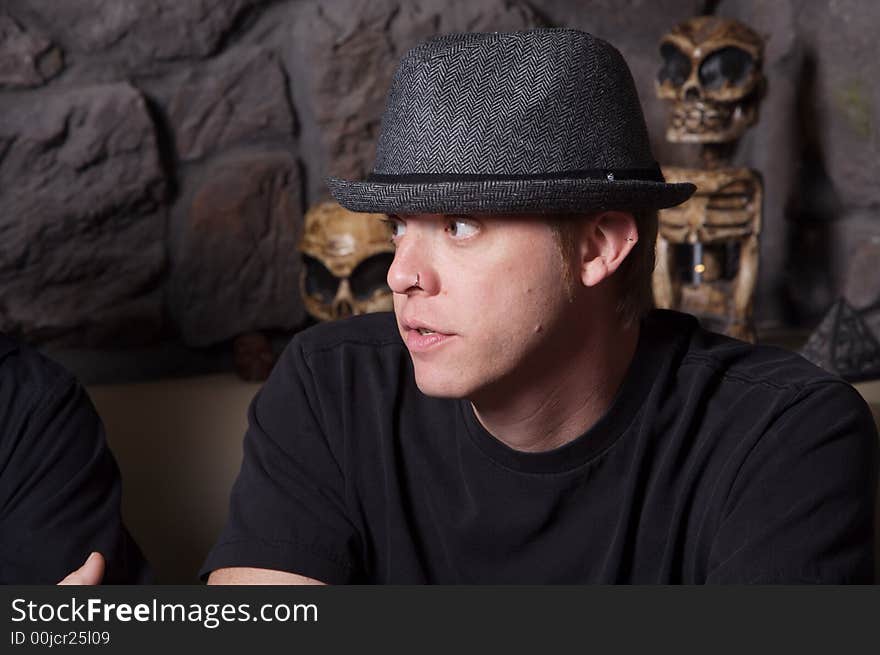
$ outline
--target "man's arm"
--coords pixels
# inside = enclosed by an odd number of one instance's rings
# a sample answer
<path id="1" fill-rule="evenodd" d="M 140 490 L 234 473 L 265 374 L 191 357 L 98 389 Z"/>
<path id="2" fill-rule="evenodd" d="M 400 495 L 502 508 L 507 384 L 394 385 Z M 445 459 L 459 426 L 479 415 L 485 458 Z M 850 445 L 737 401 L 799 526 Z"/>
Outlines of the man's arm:
<path id="1" fill-rule="evenodd" d="M 248 567 L 231 567 L 214 570 L 208 578 L 208 585 L 324 585 L 325 583 L 308 577 L 283 571 Z"/>
<path id="2" fill-rule="evenodd" d="M 248 412 L 249 426 L 244 440 L 242 465 L 231 495 L 229 516 L 225 527 L 202 568 L 201 575 L 214 584 L 339 584 L 351 583 L 361 577 L 360 534 L 348 511 L 348 492 L 343 463 L 343 435 L 339 429 L 325 429 L 326 419 L 321 409 L 339 401 L 319 389 L 298 341 L 295 337 L 279 360 L 268 380 L 252 402 Z"/>
<path id="3" fill-rule="evenodd" d="M 878 437 L 870 410 L 856 391 L 842 381 L 828 381 L 803 388 L 741 462 L 736 480 L 727 494 L 724 513 L 714 539 L 707 578 L 708 583 L 766 584 L 817 583 L 830 584 L 871 583 L 873 579 L 875 501 L 878 459 Z"/>

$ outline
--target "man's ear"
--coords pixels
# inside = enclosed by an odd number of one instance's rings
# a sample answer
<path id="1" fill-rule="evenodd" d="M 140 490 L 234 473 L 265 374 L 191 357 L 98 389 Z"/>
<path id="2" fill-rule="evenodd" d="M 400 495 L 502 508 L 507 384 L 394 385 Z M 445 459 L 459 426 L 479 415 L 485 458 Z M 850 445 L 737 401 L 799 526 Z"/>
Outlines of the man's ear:
<path id="1" fill-rule="evenodd" d="M 615 272 L 638 241 L 638 232 L 636 222 L 631 213 L 620 211 L 605 211 L 595 215 L 585 222 L 580 244 L 581 264 L 581 280 L 584 285 L 590 287 L 595 286 Z"/>

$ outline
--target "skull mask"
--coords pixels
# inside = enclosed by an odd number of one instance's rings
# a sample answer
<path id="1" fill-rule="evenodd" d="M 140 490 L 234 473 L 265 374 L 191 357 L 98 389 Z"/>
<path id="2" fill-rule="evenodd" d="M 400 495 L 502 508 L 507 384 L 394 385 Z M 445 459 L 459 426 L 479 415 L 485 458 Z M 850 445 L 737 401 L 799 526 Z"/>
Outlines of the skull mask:
<path id="1" fill-rule="evenodd" d="M 660 52 L 664 62 L 657 78 L 656 90 L 659 98 L 675 102 L 667 131 L 667 139 L 672 142 L 697 143 L 726 143 L 736 141 L 757 119 L 758 105 L 764 90 L 765 81 L 762 71 L 763 43 L 760 37 L 748 27 L 734 20 L 703 16 L 691 19 L 678 25 L 661 40 Z"/>
<path id="2" fill-rule="evenodd" d="M 385 215 L 354 213 L 333 202 L 321 202 L 306 212 L 303 237 L 299 245 L 304 261 L 300 279 L 300 288 L 307 313 L 320 320 L 332 320 L 366 313 L 392 310 L 391 292 L 386 283 L 387 272 L 393 258 L 394 248 L 390 241 L 390 231 L 380 219 Z"/>

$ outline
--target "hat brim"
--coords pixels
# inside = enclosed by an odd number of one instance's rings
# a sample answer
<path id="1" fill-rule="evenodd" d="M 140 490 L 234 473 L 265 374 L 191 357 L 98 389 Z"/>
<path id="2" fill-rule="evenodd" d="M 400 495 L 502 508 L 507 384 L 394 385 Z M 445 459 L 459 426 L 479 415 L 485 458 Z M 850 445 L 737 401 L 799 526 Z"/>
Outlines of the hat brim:
<path id="1" fill-rule="evenodd" d="M 696 191 L 695 185 L 688 183 L 670 183 L 638 180 L 546 179 L 486 180 L 414 183 L 363 181 L 353 181 L 330 177 L 327 181 L 331 193 L 338 203 L 351 211 L 388 214 L 441 213 L 489 214 L 496 213 L 557 213 L 614 209 L 627 210 L 668 208 L 683 203 Z"/>

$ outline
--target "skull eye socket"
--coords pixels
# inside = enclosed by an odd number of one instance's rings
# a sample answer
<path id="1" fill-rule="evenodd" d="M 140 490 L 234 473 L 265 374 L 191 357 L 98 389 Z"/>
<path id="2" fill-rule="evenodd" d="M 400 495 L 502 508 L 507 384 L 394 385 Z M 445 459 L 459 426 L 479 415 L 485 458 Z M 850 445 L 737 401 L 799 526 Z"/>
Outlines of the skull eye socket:
<path id="1" fill-rule="evenodd" d="M 699 68 L 700 81 L 704 88 L 708 90 L 720 89 L 726 81 L 730 86 L 738 86 L 742 84 L 754 68 L 754 59 L 749 53 L 740 48 L 731 46 L 723 48 L 712 53 L 704 59 Z"/>
<path id="2" fill-rule="evenodd" d="M 691 61 L 689 57 L 675 46 L 669 43 L 665 43 L 661 45 L 660 51 L 664 62 L 658 74 L 658 81 L 662 83 L 668 80 L 675 86 L 681 86 L 689 77 L 691 70 Z"/>
<path id="3" fill-rule="evenodd" d="M 339 284 L 339 279 L 332 274 L 321 262 L 312 257 L 305 255 L 303 257 L 306 269 L 305 278 L 305 291 L 308 296 L 314 297 L 327 304 L 333 301 L 338 290 Z"/>
<path id="4" fill-rule="evenodd" d="M 386 280 L 389 269 L 394 257 L 393 253 L 380 253 L 366 259 L 358 265 L 349 277 L 349 282 L 352 293 L 357 300 L 369 300 L 378 288 L 389 291 Z"/>

